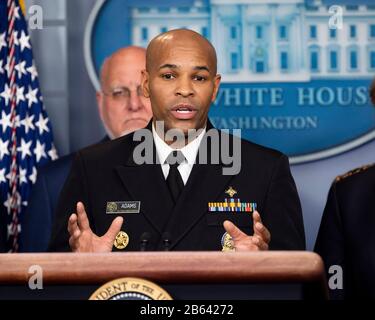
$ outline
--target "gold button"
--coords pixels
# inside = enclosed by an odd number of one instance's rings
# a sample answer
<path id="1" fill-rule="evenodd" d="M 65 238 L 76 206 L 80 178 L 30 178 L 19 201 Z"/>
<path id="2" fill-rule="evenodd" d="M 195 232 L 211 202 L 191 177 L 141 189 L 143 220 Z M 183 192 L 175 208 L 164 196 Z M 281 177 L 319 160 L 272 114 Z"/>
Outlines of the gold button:
<path id="1" fill-rule="evenodd" d="M 118 249 L 122 249 L 126 248 L 129 242 L 129 237 L 127 233 L 123 231 L 120 231 L 117 235 L 114 241 L 114 246 Z"/>

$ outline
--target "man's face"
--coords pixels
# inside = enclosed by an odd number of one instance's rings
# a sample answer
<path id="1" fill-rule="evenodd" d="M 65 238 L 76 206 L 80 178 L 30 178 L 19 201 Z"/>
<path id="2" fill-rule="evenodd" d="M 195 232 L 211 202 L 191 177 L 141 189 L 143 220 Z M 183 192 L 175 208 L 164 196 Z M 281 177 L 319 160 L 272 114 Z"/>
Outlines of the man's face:
<path id="1" fill-rule="evenodd" d="M 116 56 L 110 60 L 103 75 L 102 84 L 102 92 L 97 94 L 97 100 L 101 118 L 107 130 L 115 138 L 136 130 L 145 127 L 152 117 L 152 113 L 150 100 L 142 95 L 141 84 L 141 72 L 145 67 L 145 55 L 138 52 L 124 56 Z"/>
<path id="2" fill-rule="evenodd" d="M 220 81 L 220 76 L 216 74 L 216 69 L 215 62 L 202 45 L 191 40 L 186 41 L 176 41 L 172 44 L 163 44 L 160 49 L 156 52 L 152 63 L 148 70 L 143 72 L 143 88 L 145 95 L 150 97 L 153 113 L 153 117 L 154 121 L 164 121 L 165 131 L 174 128 L 182 129 L 186 135 L 188 129 L 197 129 L 204 128 L 206 125 L 210 104 L 215 100 Z"/>

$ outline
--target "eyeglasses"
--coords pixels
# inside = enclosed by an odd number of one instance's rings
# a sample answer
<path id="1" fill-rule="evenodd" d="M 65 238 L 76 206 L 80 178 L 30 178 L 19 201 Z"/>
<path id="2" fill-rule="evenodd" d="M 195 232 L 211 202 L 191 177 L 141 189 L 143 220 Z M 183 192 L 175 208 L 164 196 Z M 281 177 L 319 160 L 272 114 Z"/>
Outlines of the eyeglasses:
<path id="1" fill-rule="evenodd" d="M 104 95 L 109 96 L 114 100 L 117 101 L 123 101 L 127 100 L 131 97 L 131 93 L 132 91 L 136 91 L 137 96 L 143 96 L 141 86 L 139 86 L 135 89 L 137 90 L 130 90 L 129 88 L 125 87 L 117 87 L 108 92 L 103 92 Z"/>

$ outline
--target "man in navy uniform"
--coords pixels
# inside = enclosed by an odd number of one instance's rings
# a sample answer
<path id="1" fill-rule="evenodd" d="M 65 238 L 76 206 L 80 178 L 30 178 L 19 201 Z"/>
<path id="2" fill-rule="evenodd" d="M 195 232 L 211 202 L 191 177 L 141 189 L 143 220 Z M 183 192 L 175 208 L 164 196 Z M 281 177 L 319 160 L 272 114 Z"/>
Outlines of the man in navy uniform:
<path id="1" fill-rule="evenodd" d="M 145 68 L 146 52 L 144 48 L 133 46 L 119 49 L 104 61 L 101 69 L 100 78 L 101 89 L 96 95 L 100 117 L 107 133 L 102 142 L 117 138 L 146 126 L 152 116 L 150 101 L 141 94 L 141 71 Z M 59 195 L 70 170 L 71 164 L 74 158 L 74 154 L 70 154 L 44 166 L 38 172 L 38 179 L 32 190 L 27 211 L 22 226 L 20 245 L 20 252 L 42 252 L 47 250 L 52 228 L 52 222 Z"/>
<path id="2" fill-rule="evenodd" d="M 223 141 L 224 137 L 208 121 L 209 106 L 216 98 L 221 78 L 217 71 L 217 61 L 215 49 L 209 41 L 194 31 L 184 29 L 166 32 L 153 39 L 147 49 L 146 68 L 143 72 L 142 85 L 144 95 L 150 98 L 154 117 L 147 127 L 156 162 L 139 164 L 136 155 L 141 144 L 137 138 L 139 131 L 116 140 L 82 150 L 78 153 L 60 198 L 50 246 L 50 251 L 99 252 L 108 252 L 112 250 L 231 250 L 242 251 L 276 249 L 283 250 L 305 250 L 305 240 L 301 208 L 295 184 L 291 175 L 287 157 L 281 153 L 240 139 L 241 152 L 233 155 L 239 158 L 241 168 L 240 172 L 230 175 L 223 174 L 226 165 L 225 161 L 202 163 L 198 160 L 205 150 L 203 146 L 208 134 L 216 134 Z M 165 136 L 172 129 L 183 134 L 182 144 L 177 145 Z M 216 149 L 208 148 L 208 158 L 212 157 Z M 162 122 L 162 129 L 157 125 Z"/>
<path id="3" fill-rule="evenodd" d="M 330 297 L 334 299 L 357 298 L 375 298 L 375 224 L 375 164 L 370 164 L 350 171 L 336 178 L 331 187 L 328 196 L 314 250 L 323 258 L 328 278 L 333 277 L 332 286 L 330 290 Z M 370 87 L 370 95 L 371 101 L 375 106 L 375 79 Z M 339 287 L 341 282 L 343 286 Z"/>

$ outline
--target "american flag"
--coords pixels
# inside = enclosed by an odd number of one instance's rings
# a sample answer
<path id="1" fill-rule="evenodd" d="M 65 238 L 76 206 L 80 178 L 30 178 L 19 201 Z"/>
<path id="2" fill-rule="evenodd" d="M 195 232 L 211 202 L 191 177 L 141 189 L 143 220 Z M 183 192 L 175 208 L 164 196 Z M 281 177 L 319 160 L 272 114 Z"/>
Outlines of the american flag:
<path id="1" fill-rule="evenodd" d="M 0 0 L 0 197 L 2 205 L 6 206 L 7 216 L 7 244 L 10 252 L 17 252 L 19 235 L 21 231 L 20 226 L 32 185 L 36 182 L 37 170 L 39 166 L 57 158 L 57 153 L 53 143 L 53 137 L 51 125 L 43 105 L 43 101 L 39 86 L 38 76 L 33 58 L 32 50 L 26 22 L 18 0 Z"/>

